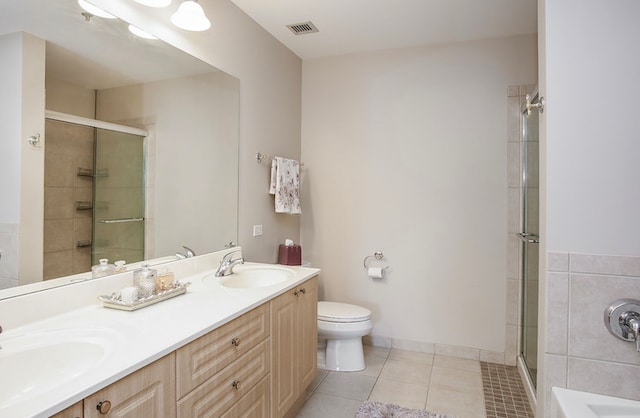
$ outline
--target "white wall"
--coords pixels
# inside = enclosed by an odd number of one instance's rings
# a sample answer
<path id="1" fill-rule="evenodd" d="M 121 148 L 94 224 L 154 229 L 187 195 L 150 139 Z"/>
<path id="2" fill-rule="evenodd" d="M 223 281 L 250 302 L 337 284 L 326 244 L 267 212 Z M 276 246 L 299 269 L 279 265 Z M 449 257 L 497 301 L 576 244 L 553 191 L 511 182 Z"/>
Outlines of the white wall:
<path id="1" fill-rule="evenodd" d="M 301 60 L 228 0 L 199 0 L 212 23 L 212 29 L 203 33 L 189 33 L 173 28 L 168 21 L 170 10 L 148 8 L 126 0 L 92 0 L 95 4 L 122 17 L 210 64 L 240 79 L 241 89 L 240 101 L 239 222 L 239 240 L 248 261 L 277 262 L 277 245 L 286 238 L 299 239 L 299 216 L 275 215 L 272 196 L 268 195 L 269 163 L 256 164 L 255 156 L 256 152 L 300 159 L 301 72 Z M 256 224 L 263 224 L 264 236 L 252 238 L 252 227 Z"/>
<path id="2" fill-rule="evenodd" d="M 541 119 L 541 174 L 546 173 L 546 179 L 541 178 L 542 255 L 547 256 L 541 262 L 540 315 L 541 328 L 539 349 L 538 416 L 550 416 L 550 392 L 552 385 L 622 397 L 640 399 L 637 389 L 640 384 L 640 359 L 633 343 L 620 342 L 608 333 L 602 322 L 602 311 L 615 299 L 625 297 L 640 298 L 640 224 L 637 220 L 640 211 L 638 119 L 636 105 L 640 92 L 640 56 L 638 52 L 640 4 L 633 0 L 623 0 L 613 3 L 601 0 L 570 0 L 562 2 L 539 1 L 540 67 L 540 90 L 547 104 Z"/>
<path id="3" fill-rule="evenodd" d="M 385 51 L 303 61 L 302 157 L 305 162 L 303 204 L 309 209 L 303 216 L 302 232 L 305 257 L 322 268 L 321 295 L 324 299 L 357 303 L 373 310 L 375 338 L 393 337 L 393 345 L 429 351 L 434 345 L 471 348 L 467 353 L 504 352 L 505 303 L 507 86 L 536 82 L 536 40 L 533 35 L 503 39 Z M 363 267 L 363 258 L 377 250 L 383 251 L 390 268 L 385 280 L 371 280 Z"/>

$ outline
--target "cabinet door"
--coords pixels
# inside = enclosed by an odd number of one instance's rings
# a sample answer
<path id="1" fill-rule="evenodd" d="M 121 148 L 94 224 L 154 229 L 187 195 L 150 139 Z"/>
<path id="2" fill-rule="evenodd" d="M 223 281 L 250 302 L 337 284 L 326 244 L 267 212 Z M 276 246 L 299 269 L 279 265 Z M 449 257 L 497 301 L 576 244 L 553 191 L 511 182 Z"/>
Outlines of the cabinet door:
<path id="1" fill-rule="evenodd" d="M 262 418 L 269 417 L 269 377 L 265 377 L 265 378 L 225 413 L 220 418 Z"/>
<path id="2" fill-rule="evenodd" d="M 175 381 L 175 353 L 172 353 L 84 399 L 84 418 L 109 416 L 113 417 L 144 418 L 173 418 L 176 414 Z"/>
<path id="3" fill-rule="evenodd" d="M 83 418 L 83 402 L 81 401 L 52 416 L 51 418 Z"/>
<path id="4" fill-rule="evenodd" d="M 316 375 L 317 369 L 317 308 L 318 290 L 317 277 L 313 277 L 300 286 L 300 290 L 304 290 L 298 298 L 298 304 L 299 312 L 297 316 L 299 319 L 298 344 L 300 380 L 301 390 L 305 390 L 308 385 L 312 382 Z"/>
<path id="5" fill-rule="evenodd" d="M 292 289 L 270 301 L 271 317 L 272 358 L 271 377 L 271 417 L 282 417 L 296 400 L 298 391 L 296 363 L 295 362 L 297 347 L 297 298 L 293 293 L 298 289 Z"/>

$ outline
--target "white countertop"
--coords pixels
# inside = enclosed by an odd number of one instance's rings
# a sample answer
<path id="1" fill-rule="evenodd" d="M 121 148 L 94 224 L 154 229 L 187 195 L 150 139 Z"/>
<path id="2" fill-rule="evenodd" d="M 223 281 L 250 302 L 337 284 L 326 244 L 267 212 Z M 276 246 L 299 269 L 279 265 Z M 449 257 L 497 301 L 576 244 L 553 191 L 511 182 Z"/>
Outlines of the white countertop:
<path id="1" fill-rule="evenodd" d="M 296 278 L 279 284 L 255 289 L 232 289 L 221 286 L 213 275 L 214 269 L 206 270 L 178 279 L 182 282 L 191 282 L 187 293 L 142 309 L 130 312 L 104 308 L 99 302 L 5 331 L 0 337 L 0 345 L 11 338 L 31 333 L 68 329 L 103 329 L 108 336 L 116 332 L 114 348 L 98 366 L 87 372 L 49 388 L 36 388 L 43 393 L 10 404 L 0 399 L 0 417 L 46 417 L 58 412 L 116 381 L 241 315 L 317 274 L 320 269 L 292 266 L 283 266 L 296 271 Z M 10 379 L 10 376 L 3 375 L 0 361 L 0 375 L 2 379 Z M 0 360 L 3 352 L 0 348 Z"/>

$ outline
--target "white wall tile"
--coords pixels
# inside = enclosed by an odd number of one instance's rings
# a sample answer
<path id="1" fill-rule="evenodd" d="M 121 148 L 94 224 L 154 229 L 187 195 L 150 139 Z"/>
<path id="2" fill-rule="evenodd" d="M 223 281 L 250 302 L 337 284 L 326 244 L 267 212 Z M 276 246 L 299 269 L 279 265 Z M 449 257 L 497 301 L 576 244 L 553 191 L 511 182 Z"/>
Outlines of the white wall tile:
<path id="1" fill-rule="evenodd" d="M 562 252 L 547 252 L 547 267 L 548 271 L 567 272 L 569 271 L 569 254 Z"/>
<path id="2" fill-rule="evenodd" d="M 567 354 L 568 322 L 569 282 L 569 277 L 568 273 L 550 273 L 547 274 L 547 302 L 546 306 L 547 310 L 546 315 L 547 324 L 546 329 L 546 343 L 545 352 L 556 354 Z"/>
<path id="3" fill-rule="evenodd" d="M 567 365 L 568 361 L 566 356 L 559 356 L 547 354 L 544 357 L 544 369 L 542 373 L 542 377 L 544 380 L 542 387 L 543 392 L 538 394 L 538 402 L 540 406 L 544 405 L 546 411 L 550 411 L 551 400 L 552 398 L 551 393 L 552 387 L 567 387 Z"/>
<path id="4" fill-rule="evenodd" d="M 638 366 L 584 359 L 574 358 L 569 358 L 568 365 L 568 369 L 567 388 L 572 389 L 637 400 L 640 400 L 640 367 Z"/>
<path id="5" fill-rule="evenodd" d="M 640 277 L 640 256 L 620 256 L 589 254 L 572 254 L 570 261 L 570 268 L 572 272 L 600 274 L 628 276 L 636 276 Z"/>

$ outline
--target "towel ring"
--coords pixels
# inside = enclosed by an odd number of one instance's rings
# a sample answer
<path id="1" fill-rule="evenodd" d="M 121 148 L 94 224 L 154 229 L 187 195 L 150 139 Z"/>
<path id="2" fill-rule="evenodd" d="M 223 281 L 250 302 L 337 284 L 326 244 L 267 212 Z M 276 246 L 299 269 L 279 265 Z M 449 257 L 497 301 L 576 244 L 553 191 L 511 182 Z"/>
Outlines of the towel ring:
<path id="1" fill-rule="evenodd" d="M 369 265 L 368 267 L 367 262 L 370 260 L 368 259 L 374 258 L 378 261 L 380 261 L 383 259 L 384 255 L 381 251 L 377 251 L 372 255 L 366 256 L 363 261 L 364 269 L 369 268 Z M 390 266 L 386 266 L 382 269 L 386 270 Z"/>

